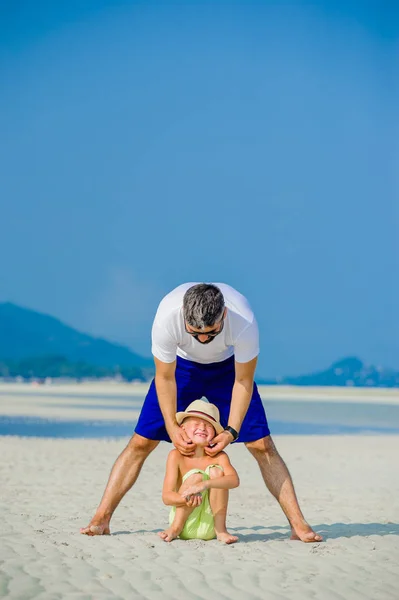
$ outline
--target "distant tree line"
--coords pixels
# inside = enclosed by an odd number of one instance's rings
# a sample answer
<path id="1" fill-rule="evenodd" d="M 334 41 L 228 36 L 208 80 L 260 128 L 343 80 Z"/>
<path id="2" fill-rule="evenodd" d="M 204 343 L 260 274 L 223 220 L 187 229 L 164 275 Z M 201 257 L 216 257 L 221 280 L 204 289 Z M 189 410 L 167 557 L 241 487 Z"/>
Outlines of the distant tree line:
<path id="1" fill-rule="evenodd" d="M 79 380 L 97 378 L 113 378 L 118 377 L 126 381 L 138 380 L 141 381 L 146 381 L 151 378 L 152 374 L 151 370 L 133 366 L 114 366 L 110 367 L 93 365 L 83 362 L 72 362 L 63 356 L 52 355 L 48 356 L 40 356 L 15 360 L 11 359 L 0 359 L 0 378 L 13 379 L 20 377 L 26 380 L 53 378 L 69 378 Z"/>
<path id="2" fill-rule="evenodd" d="M 48 355 L 19 359 L 0 359 L 0 378 L 13 380 L 20 378 L 27 380 L 43 380 L 47 378 L 55 379 L 60 378 L 78 380 L 116 378 L 126 381 L 147 381 L 151 379 L 154 373 L 154 369 L 148 367 L 128 366 L 103 366 L 90 364 L 82 361 L 72 361 L 61 355 Z M 367 366 L 358 359 L 353 357 L 349 357 L 335 363 L 329 368 L 324 371 L 296 377 L 284 377 L 269 380 L 256 378 L 258 384 L 277 385 L 320 386 L 388 387 L 399 387 L 399 372 L 392 370 Z"/>

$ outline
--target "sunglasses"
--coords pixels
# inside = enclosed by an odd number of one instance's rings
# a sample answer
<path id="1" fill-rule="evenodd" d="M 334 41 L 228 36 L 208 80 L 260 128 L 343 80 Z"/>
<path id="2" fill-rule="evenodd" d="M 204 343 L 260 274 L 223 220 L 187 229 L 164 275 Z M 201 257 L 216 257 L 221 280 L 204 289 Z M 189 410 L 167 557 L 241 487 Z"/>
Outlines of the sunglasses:
<path id="1" fill-rule="evenodd" d="M 222 319 L 220 327 L 220 329 L 216 331 L 217 330 L 213 330 L 206 332 L 192 332 L 187 329 L 187 325 L 185 321 L 185 329 L 187 333 L 193 337 L 198 341 L 201 341 L 198 339 L 200 335 L 205 335 L 209 337 L 208 342 L 215 338 L 217 336 L 223 331 L 224 325 L 224 319 Z M 203 343 L 208 343 L 206 342 L 200 342 Z"/>

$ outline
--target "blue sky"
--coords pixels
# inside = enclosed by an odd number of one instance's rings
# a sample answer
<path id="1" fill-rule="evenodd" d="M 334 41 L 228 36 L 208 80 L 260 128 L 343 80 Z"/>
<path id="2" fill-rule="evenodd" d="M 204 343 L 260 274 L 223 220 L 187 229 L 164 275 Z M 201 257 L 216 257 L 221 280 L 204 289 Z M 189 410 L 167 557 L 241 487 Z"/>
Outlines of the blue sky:
<path id="1" fill-rule="evenodd" d="M 149 355 L 151 322 L 161 296 L 184 281 L 221 281 L 233 285 L 249 298 L 259 321 L 262 343 L 258 372 L 262 375 L 294 374 L 321 368 L 344 355 L 356 355 L 367 362 L 399 368 L 399 241 L 398 118 L 399 12 L 392 2 L 214 2 L 2 2 L 0 12 L 0 163 L 1 257 L 0 298 L 54 315 L 82 330 L 128 344 L 136 351 Z"/>

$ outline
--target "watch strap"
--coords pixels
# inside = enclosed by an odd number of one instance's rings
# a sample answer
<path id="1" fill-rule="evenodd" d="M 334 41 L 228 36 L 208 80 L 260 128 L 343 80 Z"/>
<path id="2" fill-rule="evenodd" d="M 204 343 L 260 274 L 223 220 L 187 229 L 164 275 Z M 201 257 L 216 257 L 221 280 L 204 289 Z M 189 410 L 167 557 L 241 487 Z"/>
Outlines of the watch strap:
<path id="1" fill-rule="evenodd" d="M 236 441 L 238 438 L 239 434 L 233 427 L 229 426 L 228 425 L 225 429 L 225 431 L 228 431 L 233 437 L 233 441 Z"/>

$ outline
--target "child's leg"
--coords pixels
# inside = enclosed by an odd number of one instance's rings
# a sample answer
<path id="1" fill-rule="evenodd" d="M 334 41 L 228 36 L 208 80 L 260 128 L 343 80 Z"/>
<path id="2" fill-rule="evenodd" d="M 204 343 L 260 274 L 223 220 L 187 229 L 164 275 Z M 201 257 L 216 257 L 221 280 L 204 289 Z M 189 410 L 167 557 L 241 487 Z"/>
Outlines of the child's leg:
<path id="1" fill-rule="evenodd" d="M 173 521 L 169 528 L 164 531 L 159 533 L 159 535 L 165 542 L 170 542 L 179 536 L 183 529 L 187 519 L 195 507 L 191 507 L 184 505 L 186 506 L 177 507 Z M 195 473 L 187 478 L 179 489 L 178 493 L 183 493 L 187 488 L 200 482 L 203 480 L 203 475 L 199 473 Z"/>
<path id="2" fill-rule="evenodd" d="M 210 504 L 214 518 L 215 532 L 219 541 L 229 544 L 238 541 L 238 537 L 230 534 L 229 533 L 226 528 L 226 522 L 228 498 L 228 490 L 220 489 L 209 489 L 209 498 Z M 212 467 L 209 472 L 210 479 L 218 478 L 224 476 L 223 471 L 216 467 Z"/>

